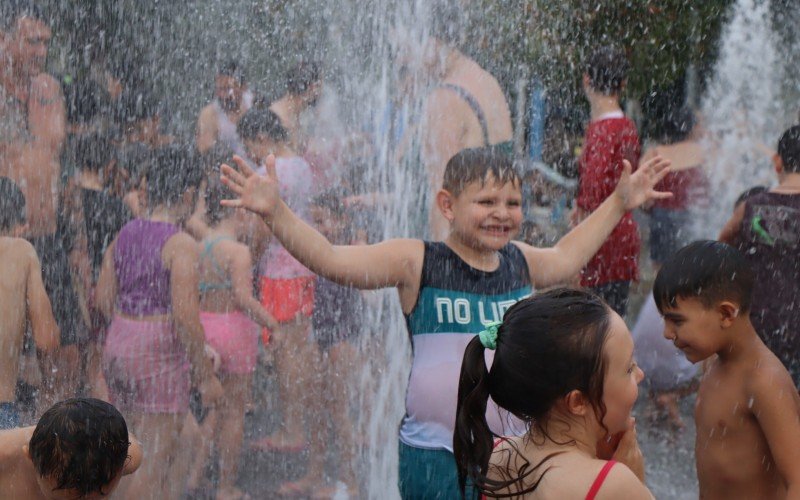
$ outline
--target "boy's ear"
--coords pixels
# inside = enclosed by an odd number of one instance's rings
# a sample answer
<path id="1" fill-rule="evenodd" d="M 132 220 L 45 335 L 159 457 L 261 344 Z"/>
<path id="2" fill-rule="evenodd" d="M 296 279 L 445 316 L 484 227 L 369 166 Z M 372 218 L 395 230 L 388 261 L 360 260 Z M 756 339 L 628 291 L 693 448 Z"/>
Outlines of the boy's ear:
<path id="1" fill-rule="evenodd" d="M 565 405 L 567 410 L 570 414 L 583 416 L 587 415 L 590 408 L 591 408 L 583 393 L 577 389 L 569 392 L 563 399 Z"/>
<path id="2" fill-rule="evenodd" d="M 588 90 L 591 89 L 591 85 L 590 80 L 588 73 L 583 73 L 582 81 L 584 90 Z"/>
<path id="3" fill-rule="evenodd" d="M 736 319 L 740 316 L 741 310 L 740 306 L 738 304 L 728 301 L 718 303 L 717 310 L 720 316 L 722 326 L 725 328 L 730 327 Z"/>
<path id="4" fill-rule="evenodd" d="M 775 153 L 772 157 L 773 166 L 775 171 L 779 176 L 783 174 L 784 168 L 783 162 L 779 154 Z"/>
<path id="5" fill-rule="evenodd" d="M 438 191 L 436 198 L 436 202 L 437 206 L 444 217 L 448 222 L 452 223 L 454 219 L 454 212 L 453 208 L 455 203 L 455 196 L 444 188 Z"/>
<path id="6" fill-rule="evenodd" d="M 25 456 L 28 460 L 32 461 L 32 456 L 31 458 L 29 446 L 30 445 L 26 444 L 24 446 L 23 444 L 22 450 Z"/>

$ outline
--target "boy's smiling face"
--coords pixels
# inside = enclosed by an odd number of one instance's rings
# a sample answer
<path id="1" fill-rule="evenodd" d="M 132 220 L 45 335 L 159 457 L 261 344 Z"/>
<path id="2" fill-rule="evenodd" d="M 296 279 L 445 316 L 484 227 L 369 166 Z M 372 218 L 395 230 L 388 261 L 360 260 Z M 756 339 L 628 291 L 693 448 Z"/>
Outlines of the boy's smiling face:
<path id="1" fill-rule="evenodd" d="M 721 322 L 721 315 L 714 307 L 708 308 L 700 300 L 682 298 L 678 297 L 674 307 L 664 307 L 662 313 L 665 323 L 664 337 L 674 343 L 683 353 L 690 362 L 695 363 L 702 361 L 719 351 L 724 345 L 724 334 Z"/>
<path id="2" fill-rule="evenodd" d="M 490 174 L 484 182 L 473 182 L 467 185 L 458 196 L 451 196 L 450 213 L 445 215 L 451 223 L 451 230 L 465 243 L 476 248 L 497 251 L 510 242 L 512 238 L 518 234 L 522 218 L 522 196 L 519 183 L 510 182 L 500 185 Z"/>

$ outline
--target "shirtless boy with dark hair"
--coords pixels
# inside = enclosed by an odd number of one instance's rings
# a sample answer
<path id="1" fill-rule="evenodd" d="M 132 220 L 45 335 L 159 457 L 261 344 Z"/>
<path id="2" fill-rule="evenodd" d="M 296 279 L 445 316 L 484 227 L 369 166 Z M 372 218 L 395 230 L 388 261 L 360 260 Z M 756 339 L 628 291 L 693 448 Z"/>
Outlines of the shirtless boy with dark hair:
<path id="1" fill-rule="evenodd" d="M 26 326 L 30 324 L 36 349 L 42 353 L 49 353 L 58 346 L 59 332 L 52 314 L 51 306 L 42 282 L 41 267 L 36 252 L 30 243 L 19 237 L 25 231 L 25 200 L 20 189 L 8 178 L 0 177 L 0 275 L 3 279 L 0 283 L 0 429 L 14 428 L 21 423 L 15 401 L 15 390 Z"/>
<path id="2" fill-rule="evenodd" d="M 754 273 L 744 256 L 736 249 L 724 243 L 713 241 L 698 241 L 683 248 L 666 261 L 656 279 L 653 292 L 657 307 L 664 317 L 666 326 L 664 336 L 675 343 L 691 363 L 705 362 L 705 372 L 699 388 L 695 412 L 697 473 L 701 498 L 707 500 L 741 498 L 766 500 L 771 499 L 800 498 L 800 398 L 789 374 L 780 361 L 765 345 L 757 334 L 750 317 Z"/>

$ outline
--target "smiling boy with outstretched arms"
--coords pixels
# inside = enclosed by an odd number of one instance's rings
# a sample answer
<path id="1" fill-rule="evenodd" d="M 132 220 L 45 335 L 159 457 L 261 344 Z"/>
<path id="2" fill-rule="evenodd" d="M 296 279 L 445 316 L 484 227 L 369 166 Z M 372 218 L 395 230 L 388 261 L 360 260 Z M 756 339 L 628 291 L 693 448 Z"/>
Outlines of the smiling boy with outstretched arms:
<path id="1" fill-rule="evenodd" d="M 666 197 L 670 194 L 654 192 L 653 187 L 668 171 L 668 162 L 658 157 L 646 163 L 633 175 L 628 161 L 615 193 L 583 222 L 562 238 L 553 248 L 540 249 L 513 240 L 522 220 L 520 178 L 510 159 L 491 148 L 462 150 L 448 162 L 442 187 L 436 195 L 437 206 L 450 226 L 450 234 L 442 243 L 410 239 L 394 239 L 366 246 L 335 246 L 298 217 L 280 199 L 273 158 L 267 159 L 266 176 L 257 176 L 241 158 L 235 158 L 239 171 L 223 164 L 223 180 L 240 198 L 224 202 L 227 206 L 243 207 L 263 216 L 275 236 L 292 255 L 318 275 L 344 285 L 365 289 L 396 287 L 414 348 L 411 374 L 406 399 L 406 412 L 400 431 L 400 488 L 403 498 L 460 498 L 452 449 L 459 372 L 465 346 L 483 324 L 500 319 L 507 308 L 536 289 L 568 280 L 585 266 L 624 214 L 648 200 Z M 496 431 L 502 430 L 498 411 L 490 409 L 488 413 Z"/>

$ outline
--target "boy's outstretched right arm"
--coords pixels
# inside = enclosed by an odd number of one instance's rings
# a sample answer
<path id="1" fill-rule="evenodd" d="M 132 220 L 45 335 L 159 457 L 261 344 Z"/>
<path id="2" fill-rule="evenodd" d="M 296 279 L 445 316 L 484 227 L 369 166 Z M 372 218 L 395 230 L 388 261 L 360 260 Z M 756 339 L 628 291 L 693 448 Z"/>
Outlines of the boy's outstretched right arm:
<path id="1" fill-rule="evenodd" d="M 374 289 L 388 287 L 408 288 L 418 282 L 422 264 L 423 244 L 418 240 L 403 239 L 389 240 L 374 245 L 334 246 L 327 239 L 292 212 L 288 206 L 280 199 L 274 159 L 271 155 L 267 162 L 266 176 L 260 176 L 254 173 L 240 157 L 234 156 L 239 171 L 227 165 L 222 165 L 222 181 L 240 198 L 222 201 L 225 206 L 245 208 L 262 216 L 273 234 L 290 254 L 316 274 L 340 284 L 361 289 Z"/>

